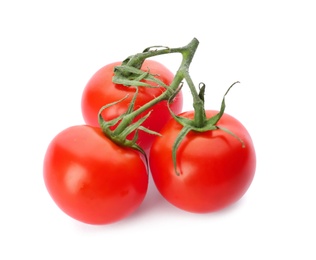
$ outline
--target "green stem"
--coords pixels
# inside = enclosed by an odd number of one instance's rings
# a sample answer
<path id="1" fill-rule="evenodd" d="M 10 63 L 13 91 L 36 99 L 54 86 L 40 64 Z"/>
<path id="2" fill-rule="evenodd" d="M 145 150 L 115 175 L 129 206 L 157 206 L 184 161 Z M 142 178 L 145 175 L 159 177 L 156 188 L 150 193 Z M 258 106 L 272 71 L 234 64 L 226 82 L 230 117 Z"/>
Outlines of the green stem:
<path id="1" fill-rule="evenodd" d="M 141 53 L 140 53 L 130 56 L 122 62 L 122 65 L 127 65 L 135 68 L 140 69 L 142 65 L 145 60 L 151 57 L 157 56 L 165 54 L 176 53 L 182 53 L 183 55 L 184 60 L 186 60 L 190 63 L 193 57 L 199 43 L 197 39 L 193 37 L 193 40 L 186 46 L 178 48 L 172 48 L 160 46 L 155 46 L 147 48 Z M 121 73 L 126 77 L 127 77 L 131 74 L 130 73 L 126 71 L 122 71 Z M 192 52 L 192 54 L 189 53 Z"/>
<path id="2" fill-rule="evenodd" d="M 194 121 L 193 119 L 194 127 L 195 127 L 199 128 L 204 126 L 207 120 L 207 119 L 204 106 L 204 100 L 202 99 L 201 98 L 197 92 L 194 84 L 191 78 L 188 73 L 187 73 L 185 78 L 187 82 L 191 92 L 193 98 L 194 116 Z"/>
<path id="3" fill-rule="evenodd" d="M 124 117 L 116 128 L 113 133 L 115 135 L 119 135 L 132 121 L 136 117 L 156 104 L 164 100 L 169 100 L 174 94 L 177 90 L 183 79 L 187 79 L 191 80 L 188 75 L 188 71 L 189 67 L 194 55 L 199 43 L 195 37 L 188 45 L 181 48 L 174 48 L 159 50 L 151 51 L 143 53 L 137 54 L 128 60 L 129 62 L 134 61 L 132 62 L 138 63 L 143 60 L 147 58 L 159 55 L 170 53 L 182 53 L 182 61 L 180 66 L 172 82 L 168 88 L 161 95 L 154 99 L 150 101 L 136 110 L 128 114 Z M 193 84 L 191 81 L 189 84 Z"/>

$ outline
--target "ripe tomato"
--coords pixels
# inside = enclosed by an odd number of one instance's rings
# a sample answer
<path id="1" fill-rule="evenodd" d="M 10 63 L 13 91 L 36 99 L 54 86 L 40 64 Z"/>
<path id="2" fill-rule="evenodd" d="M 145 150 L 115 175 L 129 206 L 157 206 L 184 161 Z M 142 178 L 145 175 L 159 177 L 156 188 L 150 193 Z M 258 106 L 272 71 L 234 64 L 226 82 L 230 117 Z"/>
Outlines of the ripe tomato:
<path id="1" fill-rule="evenodd" d="M 101 128 L 83 125 L 68 128 L 58 134 L 50 143 L 47 150 L 44 161 L 44 180 L 49 193 L 57 205 L 67 214 L 73 218 L 85 223 L 92 224 L 105 224 L 117 221 L 127 216 L 136 210 L 143 200 L 147 191 L 148 183 L 148 179 L 147 168 L 140 153 L 134 149 L 121 147 L 115 144 L 103 135 Z"/>
<path id="2" fill-rule="evenodd" d="M 135 91 L 135 88 L 128 87 L 118 84 L 114 84 L 112 81 L 114 67 L 119 66 L 121 62 L 114 62 L 103 67 L 94 74 L 85 87 L 82 97 L 81 105 L 83 117 L 86 124 L 94 126 L 99 126 L 98 121 L 98 113 L 101 107 L 107 104 L 120 100 L 128 94 L 130 96 L 123 101 L 102 111 L 102 117 L 107 121 L 113 119 L 126 112 Z M 158 103 L 149 109 L 152 111 L 150 116 L 143 124 L 143 126 L 157 132 L 159 132 L 164 125 L 171 117 L 167 106 L 167 102 L 163 101 Z M 156 75 L 162 82 L 169 86 L 173 79 L 174 75 L 164 66 L 158 62 L 153 60 L 145 60 L 142 67 L 142 71 L 148 71 L 152 74 Z M 162 87 L 153 88 L 139 87 L 139 92 L 135 104 L 135 110 L 161 94 L 165 89 Z M 140 131 L 139 134 L 138 144 L 145 150 L 149 149 L 154 139 L 154 135 Z M 183 99 L 181 91 L 170 104 L 171 109 L 177 114 L 182 111 Z M 137 120 L 147 114 L 149 110 L 143 113 L 134 119 Z M 153 84 L 151 81 L 147 83 Z"/>
<path id="3" fill-rule="evenodd" d="M 172 119 L 167 123 L 161 132 L 162 136 L 158 136 L 154 142 L 151 149 L 149 161 L 153 179 L 159 191 L 165 199 L 177 207 L 190 212 L 201 213 L 216 211 L 225 207 L 235 202 L 241 198 L 247 190 L 253 179 L 255 171 L 256 159 L 254 147 L 250 135 L 242 124 L 234 118 L 227 114 L 223 114 L 217 125 L 228 129 L 243 140 L 245 146 L 243 149 L 241 141 L 222 130 L 214 130 L 201 133 L 192 131 L 188 133 L 181 143 L 177 151 L 177 165 L 180 176 L 176 175 L 172 158 L 172 147 L 182 127 L 179 123 Z M 186 112 L 181 114 L 182 117 L 193 118 L 194 112 Z M 208 118 L 218 113 L 217 111 L 205 111 Z"/>

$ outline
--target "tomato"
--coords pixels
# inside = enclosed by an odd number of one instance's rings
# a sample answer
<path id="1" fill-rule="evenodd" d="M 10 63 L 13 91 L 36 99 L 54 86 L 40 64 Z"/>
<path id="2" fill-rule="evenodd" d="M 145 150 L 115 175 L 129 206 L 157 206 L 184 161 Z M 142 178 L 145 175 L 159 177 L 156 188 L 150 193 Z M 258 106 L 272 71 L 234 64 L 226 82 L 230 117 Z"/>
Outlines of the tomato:
<path id="1" fill-rule="evenodd" d="M 69 127 L 56 135 L 49 145 L 45 155 L 43 171 L 45 184 L 50 195 L 60 209 L 73 218 L 82 222 L 90 224 L 107 224 L 117 221 L 126 217 L 136 210 L 143 200 L 147 191 L 148 183 L 148 179 L 147 168 L 141 153 L 131 148 L 122 147 L 115 144 L 102 133 L 101 128 L 84 125 Z"/>
<path id="2" fill-rule="evenodd" d="M 176 174 L 173 163 L 172 156 L 172 147 L 177 137 L 183 126 L 173 119 L 168 122 L 161 132 L 162 136 L 157 137 L 152 146 L 149 159 L 151 172 L 155 185 L 164 198 L 178 208 L 191 212 L 200 213 L 212 212 L 225 208 L 240 199 L 248 189 L 253 179 L 256 165 L 256 157 L 253 143 L 249 134 L 244 126 L 237 120 L 233 117 L 227 114 L 223 115 L 216 125 L 230 130 L 236 137 L 220 129 L 204 132 L 196 132 L 190 131 L 185 137 L 178 148 L 177 153 L 177 168 L 179 175 Z M 180 116 L 192 119 L 195 112 L 184 112 Z M 206 115 L 209 118 L 218 113 L 217 111 L 206 110 Z M 242 140 L 245 146 L 236 138 L 237 136 Z"/>
<path id="3" fill-rule="evenodd" d="M 125 86 L 118 84 L 114 84 L 112 81 L 114 67 L 121 65 L 121 62 L 114 62 L 103 67 L 95 73 L 85 86 L 82 96 L 81 105 L 83 117 L 87 125 L 98 126 L 98 114 L 101 107 L 103 106 L 120 100 L 129 94 L 128 98 L 117 104 L 102 111 L 102 117 L 107 121 L 115 118 L 126 112 L 135 91 L 135 88 Z M 143 124 L 143 126 L 157 132 L 159 132 L 166 122 L 171 118 L 166 101 L 162 101 L 152 107 L 135 118 L 135 121 L 147 114 L 150 111 L 152 111 L 150 116 Z M 174 76 L 167 68 L 158 62 L 153 60 L 145 60 L 142 67 L 142 71 L 148 71 L 152 74 L 156 75 L 162 82 L 169 86 L 173 80 Z M 135 104 L 135 110 L 161 94 L 166 89 L 162 87 L 149 88 L 147 87 L 139 87 L 139 92 Z M 149 149 L 155 137 L 154 135 L 139 131 L 138 144 L 145 150 Z M 170 104 L 170 107 L 175 114 L 182 112 L 183 99 L 181 91 Z M 158 86 L 151 82 L 147 82 L 154 86 Z"/>

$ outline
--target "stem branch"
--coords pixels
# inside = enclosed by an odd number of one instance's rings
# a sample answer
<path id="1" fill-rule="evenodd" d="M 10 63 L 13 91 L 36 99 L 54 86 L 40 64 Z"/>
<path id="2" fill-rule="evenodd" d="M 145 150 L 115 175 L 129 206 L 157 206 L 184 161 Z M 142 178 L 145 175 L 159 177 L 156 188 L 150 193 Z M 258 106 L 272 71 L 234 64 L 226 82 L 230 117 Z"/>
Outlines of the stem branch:
<path id="1" fill-rule="evenodd" d="M 179 86 L 184 78 L 189 81 L 190 88 L 195 88 L 192 81 L 188 74 L 189 67 L 199 43 L 195 37 L 189 44 L 183 47 L 179 48 L 170 48 L 159 50 L 153 50 L 137 54 L 126 59 L 128 60 L 127 65 L 137 65 L 142 64 L 145 59 L 151 57 L 164 54 L 173 53 L 182 53 L 182 61 L 180 66 L 172 82 L 168 88 L 161 95 L 150 101 L 136 110 L 135 110 L 130 113 L 125 115 L 116 128 L 113 133 L 114 135 L 118 135 L 122 133 L 127 126 L 133 121 L 133 119 L 142 113 L 156 104 L 164 100 L 169 100 L 174 94 L 178 89 Z"/>

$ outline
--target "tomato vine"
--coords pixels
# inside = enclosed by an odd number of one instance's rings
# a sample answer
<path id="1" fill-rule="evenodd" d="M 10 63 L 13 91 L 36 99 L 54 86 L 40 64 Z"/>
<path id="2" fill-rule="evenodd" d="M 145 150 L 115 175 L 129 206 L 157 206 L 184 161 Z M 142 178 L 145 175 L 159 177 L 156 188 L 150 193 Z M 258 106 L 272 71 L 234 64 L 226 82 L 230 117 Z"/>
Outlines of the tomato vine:
<path id="1" fill-rule="evenodd" d="M 177 174 L 176 167 L 176 153 L 179 146 L 184 137 L 191 131 L 203 132 L 220 129 L 230 134 L 239 140 L 244 147 L 244 144 L 242 140 L 228 129 L 220 127 L 216 125 L 225 111 L 225 97 L 229 91 L 238 81 L 232 84 L 226 92 L 223 98 L 220 111 L 211 118 L 207 119 L 204 105 L 205 83 L 200 83 L 198 93 L 189 72 L 189 67 L 199 44 L 197 39 L 193 38 L 189 44 L 183 47 L 177 48 L 172 48 L 161 46 L 154 46 L 146 48 L 143 52 L 130 56 L 124 60 L 120 66 L 116 66 L 114 70 L 114 75 L 112 79 L 114 83 L 136 88 L 134 96 L 126 112 L 113 120 L 105 121 L 101 114 L 103 110 L 122 101 L 127 97 L 102 107 L 99 112 L 99 123 L 103 131 L 111 140 L 120 145 L 131 147 L 140 151 L 145 155 L 143 149 L 136 143 L 138 136 L 138 131 L 144 131 L 151 134 L 160 134 L 142 126 L 142 123 L 150 116 L 150 112 L 144 117 L 133 123 L 132 122 L 136 117 L 156 104 L 164 100 L 171 102 L 172 98 L 177 94 L 183 85 L 183 79 L 187 83 L 193 98 L 193 106 L 195 113 L 193 119 L 188 119 L 174 114 L 170 108 L 169 110 L 173 118 L 183 126 L 183 128 L 173 146 L 172 157 L 173 155 L 174 168 Z M 182 61 L 178 70 L 174 77 L 172 83 L 168 86 L 158 79 L 155 75 L 151 74 L 149 70 L 144 72 L 140 69 L 145 59 L 156 56 L 171 53 L 178 53 L 182 54 Z M 137 109 L 133 110 L 139 87 L 154 87 L 146 82 L 153 82 L 163 87 L 167 90 L 159 96 Z M 128 140 L 126 136 L 135 131 L 133 140 Z M 114 130 L 110 127 L 116 126 Z"/>
<path id="2" fill-rule="evenodd" d="M 121 84 L 127 87 L 136 87 L 136 92 L 128 109 L 124 114 L 110 121 L 106 121 L 102 118 L 101 114 L 103 110 L 123 100 L 123 99 L 113 103 L 105 105 L 100 109 L 99 116 L 99 123 L 105 134 L 113 141 L 120 145 L 128 146 L 138 150 L 145 154 L 141 147 L 136 143 L 139 130 L 147 132 L 151 134 L 159 134 L 141 126 L 142 122 L 151 114 L 149 113 L 138 121 L 134 123 L 131 123 L 135 117 L 142 113 L 156 104 L 164 100 L 171 100 L 179 90 L 182 81 L 185 77 L 189 77 L 188 72 L 189 67 L 199 43 L 199 41 L 195 38 L 187 45 L 180 48 L 171 48 L 160 46 L 155 46 L 147 48 L 142 52 L 129 57 L 122 62 L 121 66 L 115 67 L 114 71 L 113 82 L 117 84 Z M 140 68 L 145 59 L 156 56 L 171 53 L 180 53 L 183 57 L 182 62 L 170 86 L 167 86 L 154 75 L 150 74 L 150 71 L 144 72 Z M 142 81 L 144 80 L 151 81 L 157 83 L 161 86 L 165 87 L 166 91 L 159 96 L 137 109 L 133 110 L 137 94 L 138 87 L 153 87 L 149 84 Z M 135 135 L 132 140 L 128 140 L 126 137 L 135 130 Z M 117 127 L 113 130 L 109 129 L 117 124 Z"/>

